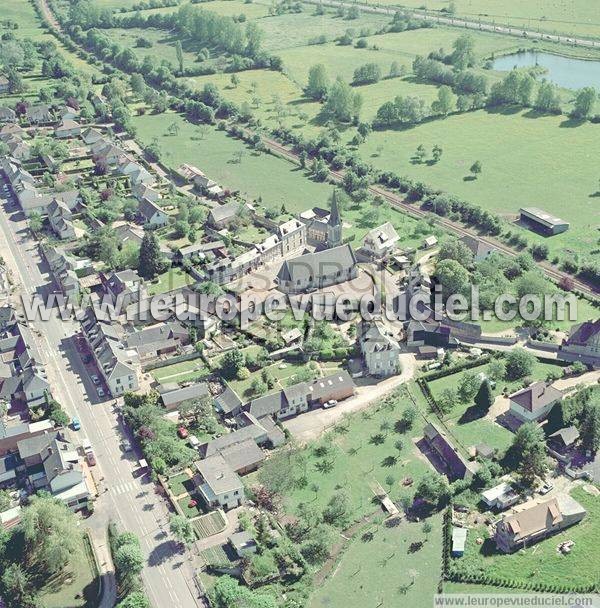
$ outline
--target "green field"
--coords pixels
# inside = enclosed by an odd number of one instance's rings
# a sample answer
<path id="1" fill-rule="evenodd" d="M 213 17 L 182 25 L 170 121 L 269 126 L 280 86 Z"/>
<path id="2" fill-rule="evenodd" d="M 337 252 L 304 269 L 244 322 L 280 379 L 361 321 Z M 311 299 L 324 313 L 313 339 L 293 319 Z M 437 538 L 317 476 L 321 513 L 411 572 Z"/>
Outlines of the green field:
<path id="1" fill-rule="evenodd" d="M 362 155 L 380 169 L 394 171 L 444 190 L 510 219 L 517 217 L 521 206 L 538 206 L 571 222 L 570 231 L 547 239 L 526 231 L 529 242 L 544 241 L 550 248 L 552 253 L 589 252 L 597 246 L 597 230 L 600 225 L 597 209 L 598 175 L 596 158 L 600 152 L 600 142 L 597 125 L 587 123 L 574 127 L 566 117 L 534 117 L 528 112 L 506 110 L 501 112 L 480 111 L 451 116 L 444 120 L 436 120 L 407 129 L 374 132 L 360 148 Z M 436 143 L 443 148 L 443 156 L 439 164 L 415 163 L 411 160 L 417 147 L 422 144 L 429 152 Z M 469 180 L 469 167 L 478 159 L 484 168 L 476 180 Z M 373 156 L 381 145 L 383 149 L 380 155 Z"/>
<path id="2" fill-rule="evenodd" d="M 202 134 L 176 114 L 167 113 L 159 115 L 147 115 L 133 118 L 133 122 L 138 131 L 138 137 L 145 144 L 149 144 L 156 136 L 163 152 L 163 160 L 168 166 L 176 168 L 182 163 L 189 163 L 197 166 L 213 179 L 231 190 L 237 190 L 255 199 L 262 197 L 264 205 L 279 208 L 284 202 L 289 211 L 299 212 L 318 204 L 324 205 L 331 193 L 331 187 L 324 183 L 317 183 L 306 179 L 300 169 L 272 155 L 256 153 L 248 148 L 241 142 L 230 137 L 222 131 L 212 130 Z M 182 129 L 176 138 L 166 134 L 167 126 L 176 121 Z M 235 153 L 243 151 L 241 162 L 237 162 Z"/>
<path id="3" fill-rule="evenodd" d="M 569 1 L 553 0 L 528 0 L 524 2 L 520 0 L 454 0 L 456 15 L 504 24 L 552 33 L 560 33 L 590 37 L 600 37 L 600 18 L 596 4 L 587 0 L 573 0 Z M 398 2 L 391 0 L 378 0 L 378 4 L 400 5 L 412 8 L 425 8 L 436 11 L 448 9 L 451 0 L 402 0 Z"/>
<path id="4" fill-rule="evenodd" d="M 201 358 L 191 360 L 155 369 L 151 372 L 156 381 L 160 383 L 179 383 L 194 379 L 199 376 L 208 375 L 208 370 Z"/>
<path id="5" fill-rule="evenodd" d="M 186 272 L 182 268 L 174 267 L 160 275 L 148 283 L 148 294 L 151 295 L 163 294 L 184 287 L 193 285 L 196 281 Z"/>
<path id="6" fill-rule="evenodd" d="M 493 540 L 489 538 L 480 546 L 475 543 L 478 536 L 489 537 L 484 529 L 472 529 L 468 536 L 464 557 L 454 560 L 453 567 L 470 574 L 476 573 L 524 583 L 533 581 L 553 585 L 558 582 L 562 585 L 579 585 L 598 584 L 598 570 L 588 566 L 594 562 L 600 536 L 600 499 L 589 494 L 580 488 L 576 488 L 571 495 L 587 510 L 587 515 L 582 522 L 528 548 L 509 555 L 496 552 Z M 573 540 L 575 544 L 570 554 L 565 556 L 556 550 L 558 544 L 567 540 Z"/>
<path id="7" fill-rule="evenodd" d="M 309 604 L 310 608 L 324 608 L 334 606 L 343 606 L 349 608 L 360 608 L 380 606 L 408 606 L 416 608 L 424 608 L 431 605 L 441 573 L 441 517 L 439 514 L 428 519 L 433 529 L 426 541 L 420 523 L 403 521 L 399 526 L 389 528 L 384 525 L 367 526 L 366 531 L 375 532 L 372 540 L 363 540 L 360 532 L 346 551 L 331 577 L 314 592 Z M 420 550 L 411 553 L 410 544 L 425 541 Z"/>

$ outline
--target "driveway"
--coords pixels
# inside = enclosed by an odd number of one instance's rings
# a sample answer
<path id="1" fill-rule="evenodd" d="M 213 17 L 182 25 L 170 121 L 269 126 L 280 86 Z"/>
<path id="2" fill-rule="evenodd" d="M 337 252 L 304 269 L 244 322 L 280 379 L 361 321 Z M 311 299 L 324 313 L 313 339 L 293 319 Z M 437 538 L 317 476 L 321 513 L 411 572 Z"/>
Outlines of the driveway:
<path id="1" fill-rule="evenodd" d="M 414 377 L 417 366 L 414 355 L 408 353 L 400 355 L 400 361 L 402 368 L 402 373 L 385 379 L 375 384 L 358 386 L 355 396 L 340 402 L 335 408 L 327 409 L 316 409 L 283 422 L 284 427 L 288 429 L 295 439 L 301 443 L 308 442 L 317 438 L 326 430 L 334 425 L 347 414 L 360 411 L 374 402 L 379 400 L 402 384 L 408 381 Z"/>

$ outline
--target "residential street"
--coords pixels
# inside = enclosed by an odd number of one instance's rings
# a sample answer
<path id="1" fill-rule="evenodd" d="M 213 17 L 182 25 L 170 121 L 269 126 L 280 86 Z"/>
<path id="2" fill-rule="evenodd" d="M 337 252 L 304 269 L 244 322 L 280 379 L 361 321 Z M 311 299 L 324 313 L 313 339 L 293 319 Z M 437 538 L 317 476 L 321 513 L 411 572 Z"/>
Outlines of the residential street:
<path id="1" fill-rule="evenodd" d="M 157 608 L 172 606 L 185 608 L 203 605 L 193 582 L 189 556 L 180 552 L 168 530 L 168 509 L 163 499 L 155 493 L 155 485 L 146 477 L 134 477 L 134 471 L 138 457 L 134 454 L 126 454 L 119 448 L 124 432 L 113 410 L 113 400 L 103 403 L 90 402 L 88 395 L 96 395 L 95 387 L 88 376 L 76 347 L 75 337 L 80 327 L 74 320 L 63 321 L 56 315 L 47 322 L 39 321 L 30 324 L 37 337 L 40 350 L 45 358 L 47 375 L 54 395 L 70 416 L 76 415 L 82 421 L 81 438 L 88 436 L 98 460 L 94 473 L 99 481 L 99 497 L 96 502 L 94 514 L 81 525 L 90 527 L 103 572 L 110 573 L 104 576 L 106 596 L 102 605 L 108 607 L 114 605 L 114 584 L 106 544 L 106 527 L 110 519 L 118 523 L 120 529 L 131 531 L 138 535 L 148 560 L 143 575 L 148 596 Z M 36 244 L 31 238 L 22 214 L 7 213 L 5 204 L 4 212 L 0 213 L 0 252 L 18 287 L 17 293 L 29 297 L 36 292 L 43 294 L 47 291 L 50 280 L 45 263 L 41 261 Z"/>

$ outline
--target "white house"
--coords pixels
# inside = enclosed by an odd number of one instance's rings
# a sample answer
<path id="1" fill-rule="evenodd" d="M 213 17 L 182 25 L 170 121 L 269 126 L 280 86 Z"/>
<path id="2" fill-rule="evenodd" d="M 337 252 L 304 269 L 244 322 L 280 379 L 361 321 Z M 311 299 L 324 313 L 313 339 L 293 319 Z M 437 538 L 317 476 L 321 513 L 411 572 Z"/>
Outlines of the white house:
<path id="1" fill-rule="evenodd" d="M 554 405 L 562 400 L 563 395 L 561 391 L 542 381 L 536 382 L 525 388 L 509 396 L 510 404 L 510 413 L 515 417 L 523 422 L 541 421 L 546 418 Z"/>

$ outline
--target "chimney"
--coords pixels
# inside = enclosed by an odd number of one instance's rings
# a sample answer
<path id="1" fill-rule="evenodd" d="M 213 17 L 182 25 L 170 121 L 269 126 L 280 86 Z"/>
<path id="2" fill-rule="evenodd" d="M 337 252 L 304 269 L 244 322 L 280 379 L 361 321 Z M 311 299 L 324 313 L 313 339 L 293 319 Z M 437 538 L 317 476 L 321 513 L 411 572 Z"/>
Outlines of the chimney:
<path id="1" fill-rule="evenodd" d="M 48 453 L 48 455 L 52 455 L 53 453 L 53 449 L 50 445 L 47 449 Z"/>

